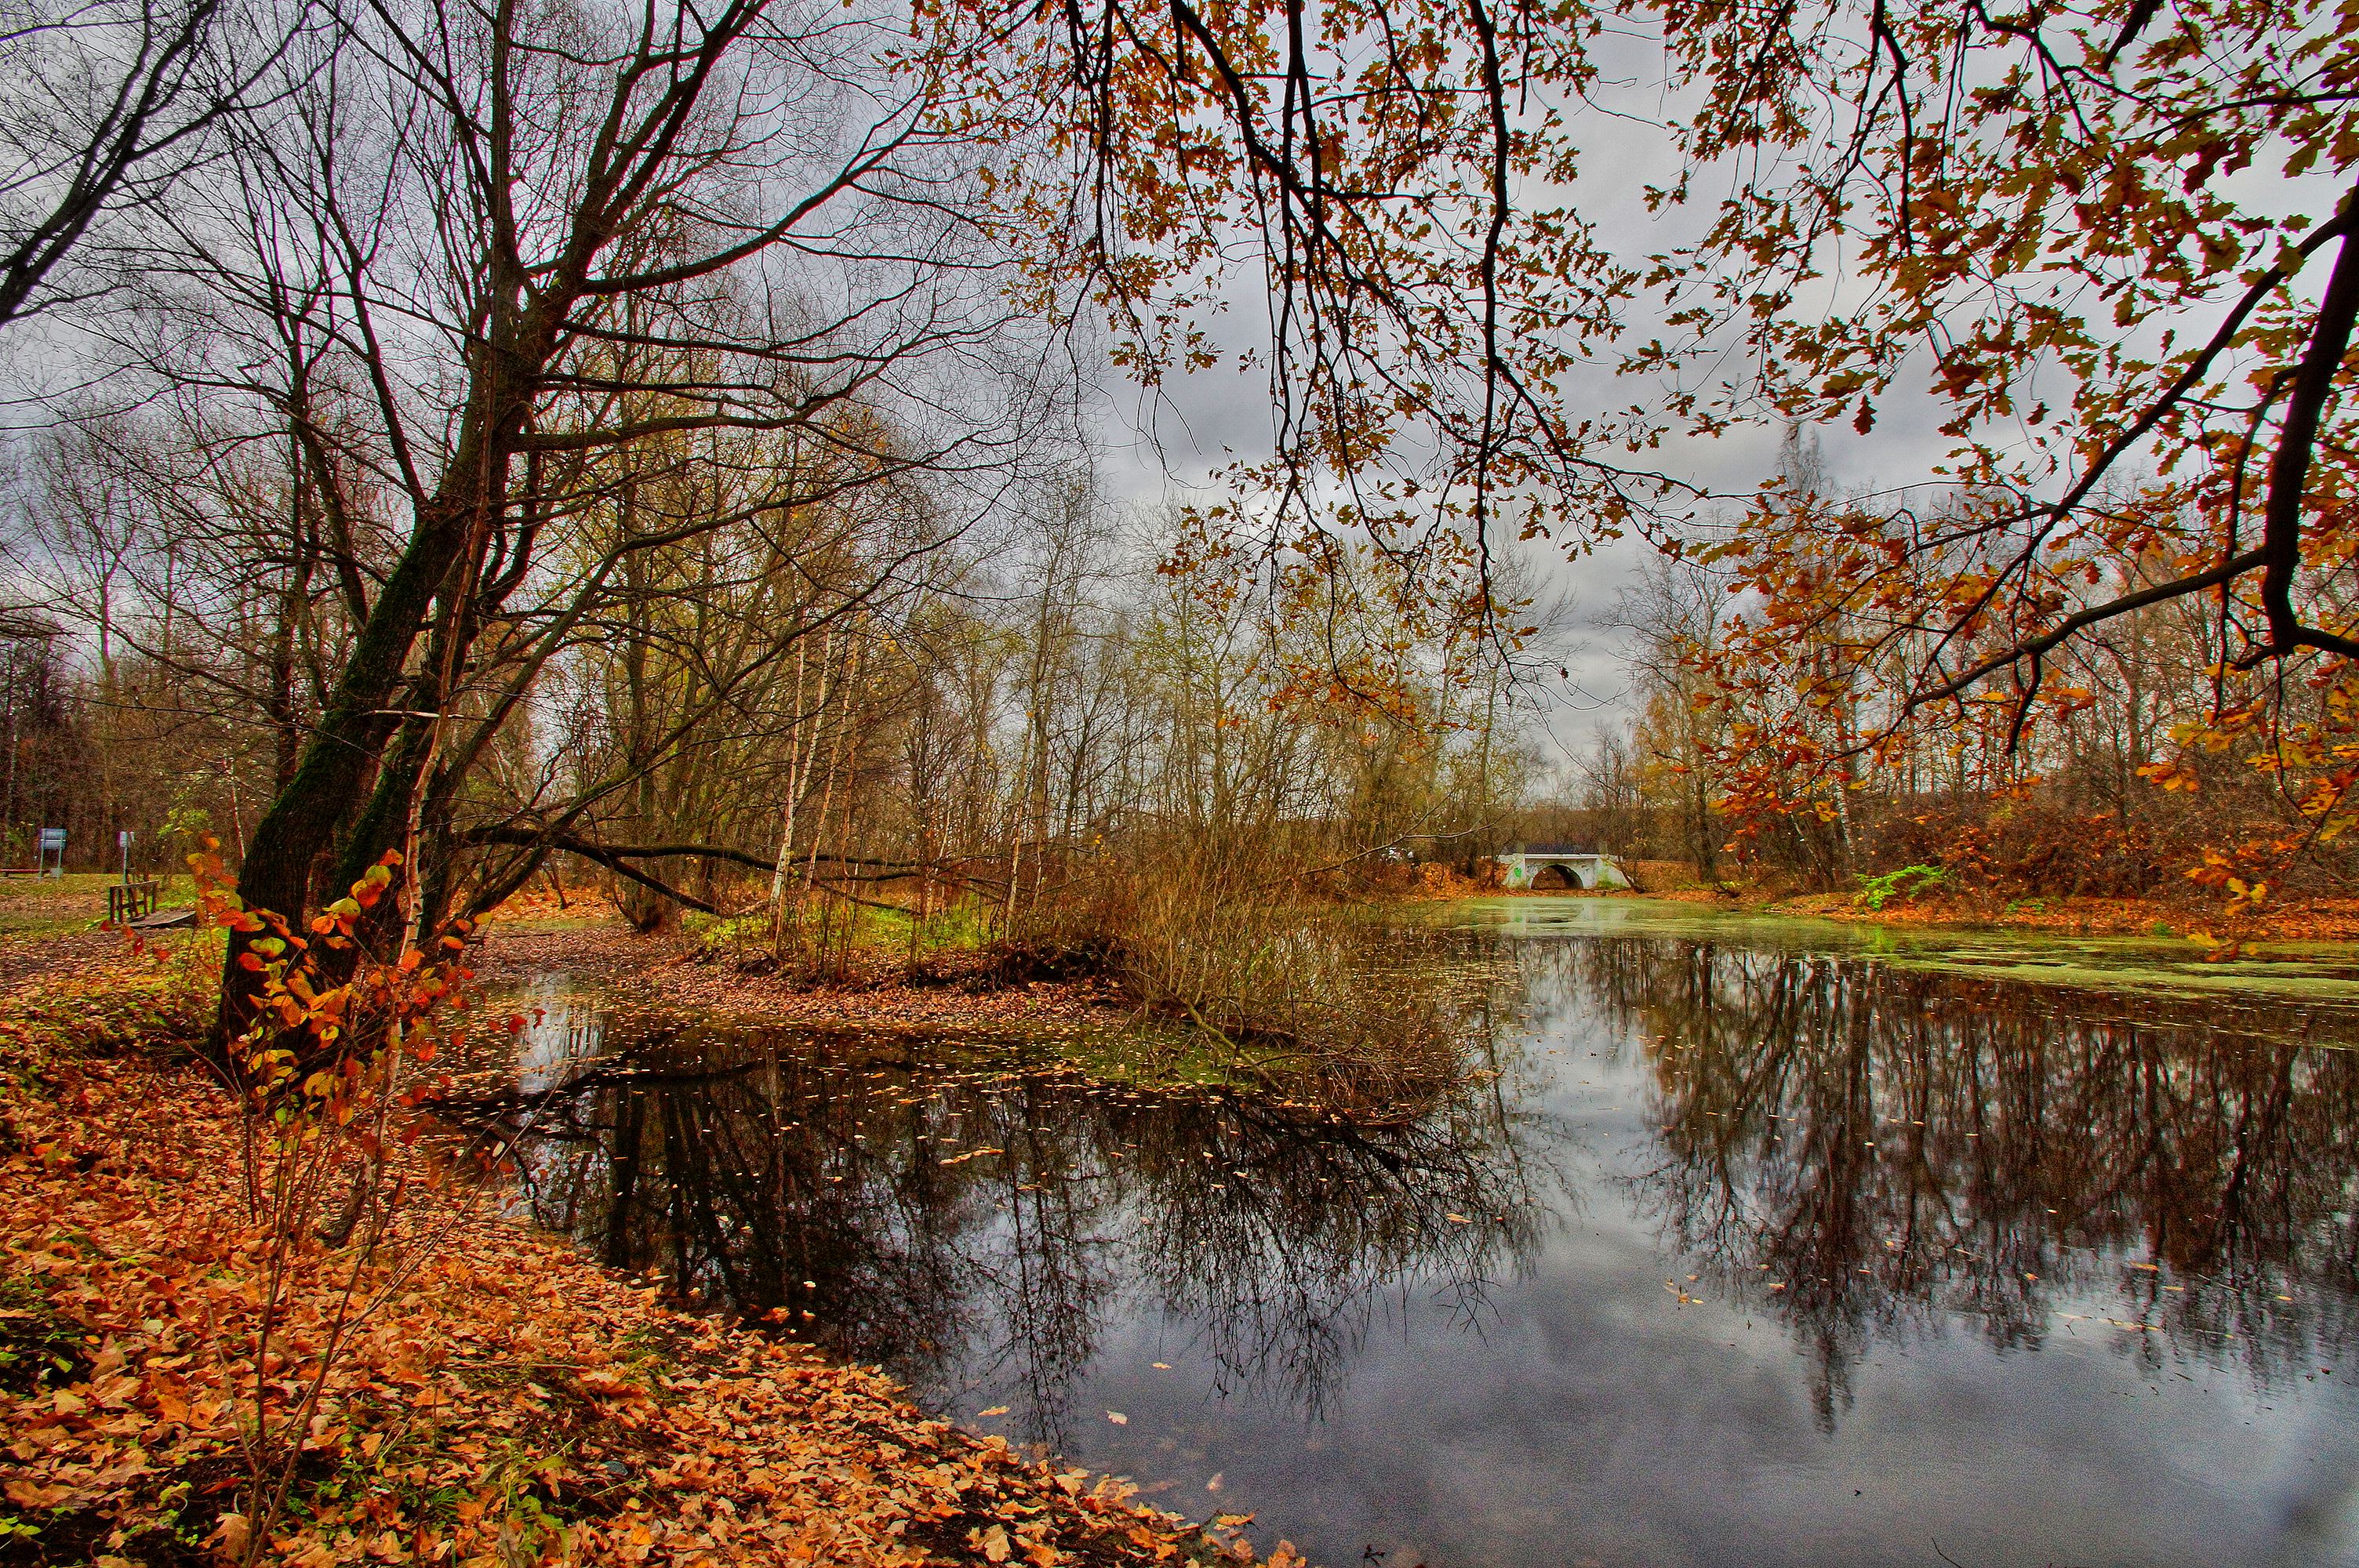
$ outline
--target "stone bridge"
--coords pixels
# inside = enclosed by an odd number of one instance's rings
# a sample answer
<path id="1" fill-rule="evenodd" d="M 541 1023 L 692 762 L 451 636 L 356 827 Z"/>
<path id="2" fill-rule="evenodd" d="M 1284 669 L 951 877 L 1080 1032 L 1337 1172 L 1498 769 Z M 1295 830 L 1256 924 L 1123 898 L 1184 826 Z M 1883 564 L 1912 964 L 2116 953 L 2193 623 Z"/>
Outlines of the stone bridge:
<path id="1" fill-rule="evenodd" d="M 1504 886 L 1510 890 L 1577 890 L 1625 889 L 1632 885 L 1613 857 L 1585 846 L 1549 844 L 1521 847 L 1496 857 L 1505 869 Z"/>

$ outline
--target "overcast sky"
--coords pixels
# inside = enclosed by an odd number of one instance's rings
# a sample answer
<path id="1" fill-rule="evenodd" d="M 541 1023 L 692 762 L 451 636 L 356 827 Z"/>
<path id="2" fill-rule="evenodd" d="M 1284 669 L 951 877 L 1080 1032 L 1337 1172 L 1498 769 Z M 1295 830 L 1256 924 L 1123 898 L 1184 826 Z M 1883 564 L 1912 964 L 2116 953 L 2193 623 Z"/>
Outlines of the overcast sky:
<path id="1" fill-rule="evenodd" d="M 1273 442 L 1270 406 L 1264 373 L 1234 369 L 1234 351 L 1261 339 L 1260 277 L 1238 277 L 1229 309 L 1213 323 L 1233 351 L 1228 365 L 1172 379 L 1151 403 L 1133 386 L 1109 382 L 1099 424 L 1105 485 L 1117 500 L 1147 507 L 1204 496 L 1211 475 L 1232 460 L 1266 457 Z M 1646 211 L 1644 190 L 1677 180 L 1677 157 L 1665 135 L 1647 123 L 1666 112 L 1659 51 L 1635 39 L 1621 42 L 1591 108 L 1576 121 L 1588 136 L 1581 178 L 1558 195 L 1597 225 L 1603 240 L 1627 257 L 1639 258 L 1691 243 L 1712 211 L 1710 193 L 1700 181 L 1698 203 L 1659 218 Z M 1548 725 L 1554 764 L 1585 752 L 1598 726 L 1623 722 L 1629 683 L 1624 635 L 1614 623 L 1617 601 L 1648 546 L 1626 538 L 1571 559 L 1545 545 L 1530 558 L 1549 596 L 1564 597 L 1569 645 L 1560 656 L 1571 677 L 1553 686 Z M 1843 422 L 1819 431 L 1828 479 L 1836 490 L 1885 489 L 1921 483 L 1950 443 L 1937 435 L 1930 395 L 1879 400 L 1877 429 L 1864 438 Z M 1673 446 L 1653 458 L 1673 475 L 1722 495 L 1749 492 L 1776 471 L 1783 429 L 1762 425 Z M 1647 400 L 1650 387 L 1601 371 L 1592 384 L 1568 392 L 1605 409 Z M 1640 301 L 1632 306 L 1636 340 L 1653 335 Z M 1712 376 L 1743 378 L 1742 364 L 1723 362 L 1711 368 Z"/>

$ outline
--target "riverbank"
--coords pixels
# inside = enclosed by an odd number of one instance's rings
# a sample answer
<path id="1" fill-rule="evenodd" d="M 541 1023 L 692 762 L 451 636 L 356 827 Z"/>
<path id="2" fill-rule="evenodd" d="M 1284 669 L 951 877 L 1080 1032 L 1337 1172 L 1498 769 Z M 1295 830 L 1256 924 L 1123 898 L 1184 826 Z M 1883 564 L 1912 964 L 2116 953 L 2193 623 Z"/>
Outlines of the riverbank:
<path id="1" fill-rule="evenodd" d="M 2195 907 L 2149 899 L 2079 897 L 2006 899 L 1968 895 L 1933 896 L 1889 902 L 1880 910 L 1861 903 L 1855 895 L 1836 893 L 1788 898 L 1776 904 L 1777 912 L 1886 925 L 2011 930 L 2084 935 L 2196 936 L 2200 933 L 2247 941 L 2345 942 L 2359 940 L 2359 899 L 2292 899 L 2232 922 L 2219 901 Z"/>
<path id="2" fill-rule="evenodd" d="M 1484 962 L 1456 963 L 1438 922 L 1386 924 L 1368 915 L 1450 908 L 1443 900 L 1336 910 L 1326 905 L 1211 936 L 1105 937 L 1064 946 L 984 942 L 918 951 L 890 941 L 855 946 L 831 974 L 770 968 L 766 952 L 700 935 L 644 935 L 600 909 L 558 920 L 534 906 L 494 917 L 470 958 L 479 980 L 508 1002 L 592 996 L 607 1022 L 645 1020 L 662 1029 L 687 1019 L 722 1029 L 777 1028 L 949 1045 L 1013 1071 L 1055 1066 L 1104 1084 L 1163 1092 L 1217 1091 L 1254 1100 L 1277 1112 L 1376 1126 L 1415 1119 L 1453 1094 L 1471 1067 L 1459 1045 L 1458 1024 L 1492 973 Z"/>
<path id="3" fill-rule="evenodd" d="M 2232 925 L 2217 903 L 2199 906 L 2145 898 L 2013 897 L 1937 892 L 1887 899 L 1879 905 L 1851 892 L 1787 894 L 1734 886 L 1723 889 L 1688 886 L 1655 891 L 1584 893 L 1485 893 L 1484 897 L 1582 898 L 1679 903 L 1736 914 L 1799 917 L 1857 925 L 1966 931 L 2002 930 L 2073 935 L 2179 937 L 2201 933 L 2225 937 Z M 2304 942 L 2359 942 L 2359 899 L 2295 899 L 2274 903 L 2233 924 L 2233 934 L 2243 941 Z"/>
<path id="4" fill-rule="evenodd" d="M 914 971 L 896 955 L 865 955 L 839 980 L 819 981 L 790 974 L 748 970 L 677 936 L 641 935 L 611 913 L 565 918 L 495 918 L 487 925 L 473 964 L 480 981 L 497 989 L 555 982 L 577 989 L 628 989 L 648 1002 L 739 1024 L 788 1023 L 815 1027 L 853 1026 L 887 1030 L 962 1029 L 988 1033 L 1019 1033 L 1117 1025 L 1128 1014 L 1114 986 L 1096 977 L 1017 976 L 986 973 L 977 953 L 940 955 Z"/>
<path id="5" fill-rule="evenodd" d="M 438 1195 L 436 1241 L 408 1256 L 386 1299 L 332 1363 L 283 1520 L 246 1560 L 293 1563 L 1083 1563 L 1250 1562 L 1248 1547 L 1136 1502 L 1129 1484 L 1057 1466 L 916 1411 L 879 1371 L 830 1362 L 810 1347 L 669 1306 L 660 1281 L 618 1277 L 453 1190 Z M 159 954 L 59 968 L 0 999 L 0 1244 L 8 1258 L 0 1315 L 0 1418 L 12 1438 L 0 1459 L 0 1564 L 183 1563 L 238 1558 L 249 1528 L 238 1502 L 250 1473 L 241 1440 L 257 1383 L 246 1325 L 268 1292 L 242 1194 L 234 1105 L 186 1055 L 210 969 Z M 340 1305 L 337 1292 L 313 1289 L 283 1302 L 279 1332 L 292 1359 L 260 1368 L 264 1399 L 289 1399 Z"/>

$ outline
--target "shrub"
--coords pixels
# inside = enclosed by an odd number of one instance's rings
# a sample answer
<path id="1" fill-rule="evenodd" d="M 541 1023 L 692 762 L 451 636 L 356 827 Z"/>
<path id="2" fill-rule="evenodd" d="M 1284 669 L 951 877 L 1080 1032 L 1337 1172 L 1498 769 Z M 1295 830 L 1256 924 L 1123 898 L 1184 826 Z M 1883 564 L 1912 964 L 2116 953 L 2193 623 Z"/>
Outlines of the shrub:
<path id="1" fill-rule="evenodd" d="M 1305 890 L 1313 878 L 1253 843 L 1207 838 L 1174 843 L 1098 880 L 1087 903 L 1088 921 L 1061 920 L 1063 945 L 1077 946 L 1083 925 L 1110 977 L 1147 1012 L 1177 1022 L 1212 1044 L 1229 1070 L 1277 1083 L 1364 1119 L 1407 1114 L 1461 1082 L 1469 1023 L 1485 996 L 1488 966 L 1470 959 L 1465 934 L 1383 926 Z"/>
<path id="2" fill-rule="evenodd" d="M 1860 888 L 1854 900 L 1855 905 L 1880 911 L 1892 900 L 1911 898 L 1945 882 L 1948 879 L 1940 868 L 1921 864 L 1911 864 L 1878 876 L 1859 878 Z"/>

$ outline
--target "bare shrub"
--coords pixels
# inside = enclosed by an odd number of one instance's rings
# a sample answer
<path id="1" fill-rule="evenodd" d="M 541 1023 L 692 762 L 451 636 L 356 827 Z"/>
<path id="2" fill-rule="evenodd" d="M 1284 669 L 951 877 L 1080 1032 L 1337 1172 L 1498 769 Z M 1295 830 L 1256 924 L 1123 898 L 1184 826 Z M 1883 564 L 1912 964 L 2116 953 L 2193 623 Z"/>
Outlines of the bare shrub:
<path id="1" fill-rule="evenodd" d="M 1364 1119 L 1415 1114 L 1463 1081 L 1464 1048 L 1475 1014 L 1488 1003 L 1491 968 L 1464 933 L 1391 925 L 1308 890 L 1317 878 L 1266 842 L 1182 834 L 1147 856 L 1108 870 L 1058 914 L 1061 940 L 1095 942 L 1114 975 L 1144 1011 L 1178 1022 L 1211 1045 L 1230 1071 L 1316 1097 L 1327 1108 Z"/>

